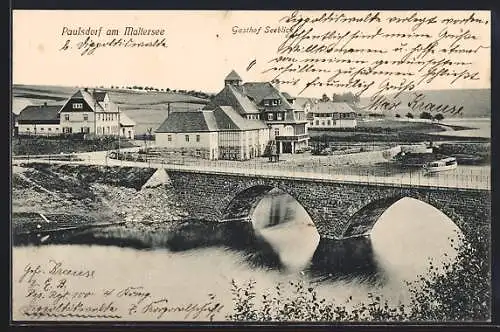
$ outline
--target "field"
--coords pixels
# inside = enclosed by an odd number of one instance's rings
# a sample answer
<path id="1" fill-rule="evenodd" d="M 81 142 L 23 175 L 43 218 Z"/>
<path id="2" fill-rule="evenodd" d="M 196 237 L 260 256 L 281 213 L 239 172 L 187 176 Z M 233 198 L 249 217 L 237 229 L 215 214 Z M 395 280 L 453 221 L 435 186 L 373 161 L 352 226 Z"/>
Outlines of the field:
<path id="1" fill-rule="evenodd" d="M 130 118 L 136 122 L 136 134 L 140 135 L 146 133 L 147 128 L 153 128 L 154 131 L 166 119 L 169 102 L 171 111 L 182 109 L 196 109 L 202 107 L 209 101 L 186 94 L 170 92 L 148 92 L 132 90 L 108 89 L 98 89 L 104 90 L 109 92 L 111 98 Z M 27 105 L 39 105 L 46 102 L 50 105 L 61 105 L 73 94 L 77 91 L 78 87 L 44 86 L 20 85 L 14 85 L 12 89 L 13 101 L 12 110 L 15 114 L 19 114 Z"/>
<path id="2" fill-rule="evenodd" d="M 331 129 L 325 130 L 313 129 L 309 129 L 309 133 L 313 141 L 331 141 L 354 142 L 391 142 L 404 143 L 428 141 L 459 140 L 464 141 L 472 139 L 482 141 L 488 141 L 489 137 L 482 135 L 473 136 L 475 135 L 463 136 L 459 133 L 469 131 L 472 127 L 468 127 L 468 122 L 464 121 L 459 123 L 447 124 L 418 121 L 395 120 L 385 118 L 377 120 L 358 121 L 358 127 L 354 129 L 347 128 L 343 129 Z"/>

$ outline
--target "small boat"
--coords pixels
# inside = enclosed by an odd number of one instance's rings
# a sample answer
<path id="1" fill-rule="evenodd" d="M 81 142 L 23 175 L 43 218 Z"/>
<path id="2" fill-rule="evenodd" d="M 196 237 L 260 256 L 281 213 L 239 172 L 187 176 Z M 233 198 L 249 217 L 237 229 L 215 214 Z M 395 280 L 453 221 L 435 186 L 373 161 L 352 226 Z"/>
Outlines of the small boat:
<path id="1" fill-rule="evenodd" d="M 441 159 L 432 161 L 427 163 L 423 166 L 426 171 L 430 173 L 432 173 L 450 170 L 456 169 L 458 165 L 457 161 L 455 157 L 449 157 Z"/>

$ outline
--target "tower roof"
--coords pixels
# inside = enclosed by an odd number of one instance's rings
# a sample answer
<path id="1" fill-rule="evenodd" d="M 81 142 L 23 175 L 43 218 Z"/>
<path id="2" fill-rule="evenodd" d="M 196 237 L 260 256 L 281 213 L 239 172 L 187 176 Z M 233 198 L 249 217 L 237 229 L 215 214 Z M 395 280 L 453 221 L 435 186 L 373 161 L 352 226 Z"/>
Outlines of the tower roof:
<path id="1" fill-rule="evenodd" d="M 228 81 L 233 81 L 237 80 L 242 81 L 242 79 L 239 75 L 235 70 L 233 70 L 226 76 L 225 80 Z"/>

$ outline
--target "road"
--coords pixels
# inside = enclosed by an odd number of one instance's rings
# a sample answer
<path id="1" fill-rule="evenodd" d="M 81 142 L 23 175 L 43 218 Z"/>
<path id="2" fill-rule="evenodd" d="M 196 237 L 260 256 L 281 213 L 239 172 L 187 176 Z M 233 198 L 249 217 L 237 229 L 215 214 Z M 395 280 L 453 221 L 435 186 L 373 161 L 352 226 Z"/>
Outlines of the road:
<path id="1" fill-rule="evenodd" d="M 460 189 L 476 189 L 491 190 L 489 168 L 479 168 L 460 166 L 457 170 L 439 173 L 431 176 L 425 175 L 421 170 L 393 175 L 381 176 L 366 174 L 355 175 L 351 174 L 338 174 L 338 170 L 333 167 L 326 172 L 316 172 L 312 170 L 297 168 L 284 168 L 274 164 L 267 165 L 259 164 L 247 164 L 243 167 L 237 163 L 226 163 L 214 161 L 203 161 L 198 164 L 170 164 L 159 162 L 124 161 L 106 158 L 106 151 L 75 154 L 82 160 L 74 161 L 51 160 L 47 158 L 17 158 L 12 160 L 13 165 L 24 163 L 28 161 L 56 164 L 100 165 L 130 167 L 142 167 L 163 168 L 167 170 L 174 170 L 198 172 L 240 175 L 245 176 L 262 176 L 266 177 L 311 180 L 325 182 L 363 183 L 373 185 L 415 186 L 455 188 Z M 133 151 L 140 148 L 129 148 L 128 150 Z"/>

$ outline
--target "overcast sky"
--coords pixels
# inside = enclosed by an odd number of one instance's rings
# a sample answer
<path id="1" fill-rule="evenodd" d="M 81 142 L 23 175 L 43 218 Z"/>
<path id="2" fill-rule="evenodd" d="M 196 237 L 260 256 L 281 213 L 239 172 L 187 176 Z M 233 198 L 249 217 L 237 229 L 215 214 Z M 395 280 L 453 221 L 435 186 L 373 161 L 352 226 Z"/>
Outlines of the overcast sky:
<path id="1" fill-rule="evenodd" d="M 269 66 L 267 62 L 275 56 L 277 47 L 284 39 L 284 34 L 232 34 L 233 27 L 245 28 L 250 27 L 283 26 L 278 20 L 291 12 L 255 11 L 251 12 L 219 11 L 202 12 L 186 11 L 13 11 L 13 84 L 61 85 L 76 86 L 144 85 L 162 88 L 197 90 L 212 92 L 220 91 L 225 75 L 233 68 L 247 81 L 269 80 L 274 74 L 261 72 Z M 76 51 L 58 51 L 68 37 L 61 35 L 64 26 L 71 28 L 116 28 L 122 30 L 127 26 L 166 29 L 168 48 L 133 49 L 113 48 L 95 50 L 95 54 L 82 56 Z M 485 49 L 473 57 L 456 58 L 474 62 L 470 70 L 479 70 L 481 80 L 462 82 L 454 88 L 486 88 L 490 86 L 490 49 Z M 490 24 L 473 26 L 474 32 L 481 40 L 472 42 L 490 46 Z M 373 30 L 377 27 L 360 24 L 331 24 L 321 27 L 328 30 L 345 31 L 349 29 Z M 436 80 L 423 89 L 441 89 L 450 88 L 449 84 L 441 80 Z M 386 30 L 394 32 L 409 31 L 410 25 L 406 24 L 390 27 L 378 24 Z M 326 88 L 309 88 L 305 95 L 320 95 Z M 442 24 L 431 27 L 421 27 L 422 31 L 435 32 L 443 28 Z M 287 86 L 282 89 L 294 94 L 298 93 L 300 87 Z M 476 16 L 489 21 L 489 12 L 476 12 Z M 363 40 L 363 46 L 377 48 L 381 43 L 374 44 Z M 247 72 L 246 67 L 255 58 L 256 64 Z M 314 78 L 312 74 L 302 76 L 303 81 Z M 332 89 L 328 92 L 342 92 L 346 89 Z M 113 39 L 102 35 L 101 41 Z M 72 43 L 84 39 L 73 37 Z M 330 70 L 336 70 L 336 65 L 330 65 Z M 142 37 L 144 41 L 156 38 Z"/>

